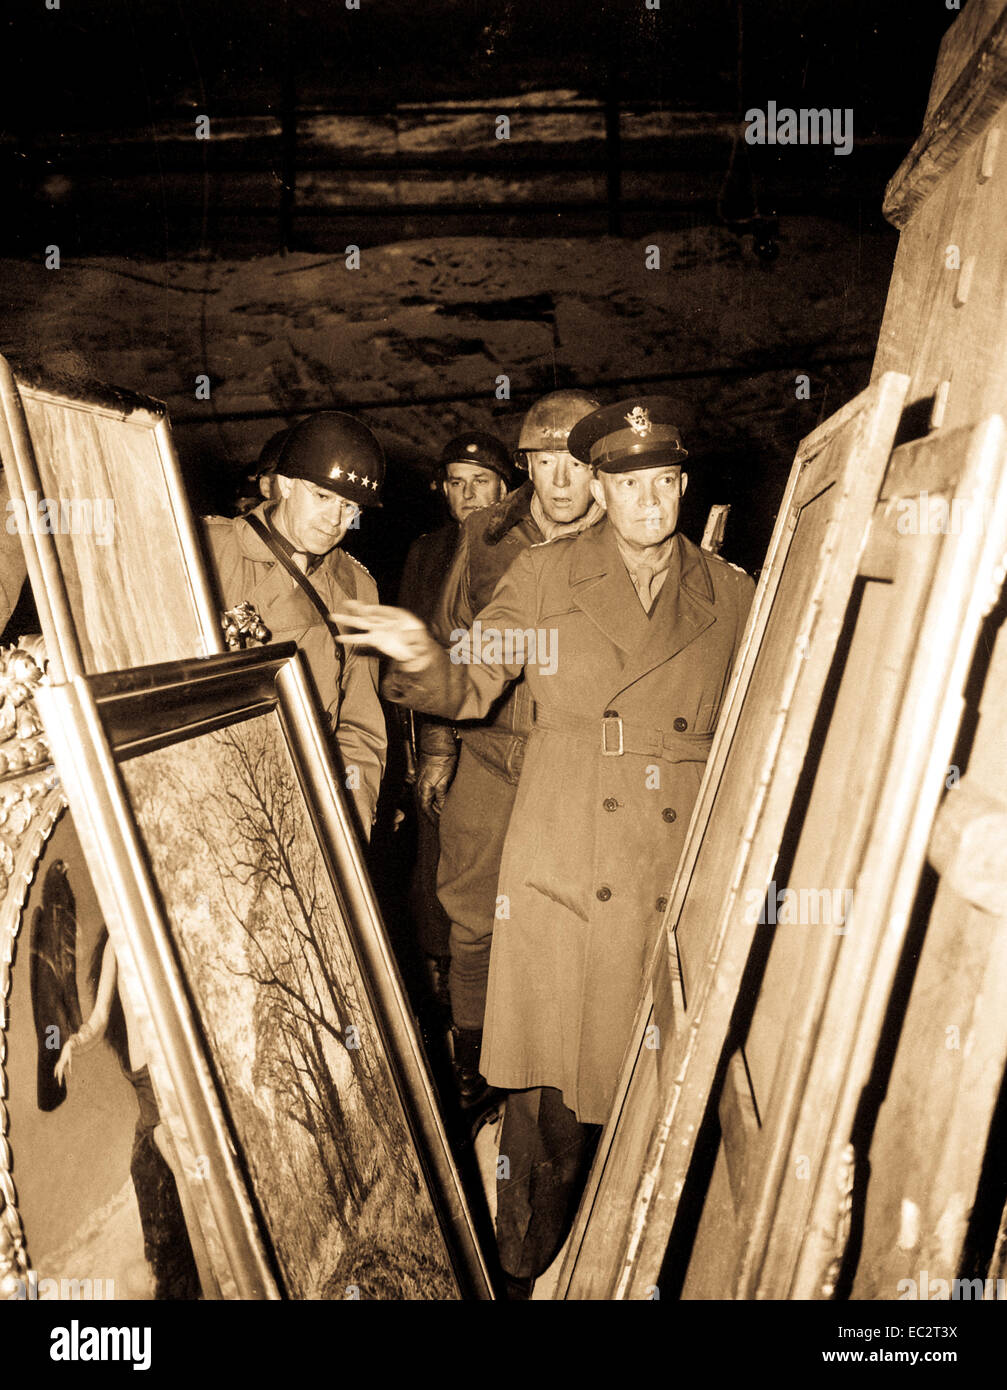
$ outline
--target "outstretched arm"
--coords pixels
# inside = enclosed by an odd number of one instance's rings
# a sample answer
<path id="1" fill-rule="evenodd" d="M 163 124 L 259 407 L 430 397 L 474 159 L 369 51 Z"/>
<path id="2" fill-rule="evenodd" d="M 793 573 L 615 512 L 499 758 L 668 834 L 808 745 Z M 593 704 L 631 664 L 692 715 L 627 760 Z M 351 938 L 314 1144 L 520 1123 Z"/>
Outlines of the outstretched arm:
<path id="1" fill-rule="evenodd" d="M 101 973 L 94 1007 L 88 1019 L 76 1033 L 64 1044 L 54 1070 L 57 1082 L 63 1083 L 64 1075 L 70 1075 L 74 1053 L 89 1051 L 103 1038 L 108 1025 L 117 979 L 117 964 L 110 940 L 106 940 L 102 958 Z"/>
<path id="2" fill-rule="evenodd" d="M 424 712 L 455 720 L 482 718 L 509 683 L 522 675 L 525 657 L 523 644 L 506 639 L 536 625 L 536 588 L 534 564 L 530 551 L 520 555 L 501 579 L 492 598 L 469 629 L 456 629 L 446 635 L 449 645 L 444 649 L 419 619 L 407 610 L 379 605 L 345 604 L 345 611 L 332 615 L 338 623 L 361 631 L 338 639 L 348 645 L 367 645 L 392 658 L 393 663 L 383 687 L 388 698 Z"/>

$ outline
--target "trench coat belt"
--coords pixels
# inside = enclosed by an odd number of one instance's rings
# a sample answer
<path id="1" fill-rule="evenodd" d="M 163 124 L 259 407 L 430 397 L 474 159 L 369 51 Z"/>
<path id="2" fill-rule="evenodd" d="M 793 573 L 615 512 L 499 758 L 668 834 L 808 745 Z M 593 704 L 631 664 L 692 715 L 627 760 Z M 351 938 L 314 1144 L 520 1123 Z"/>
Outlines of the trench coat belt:
<path id="1" fill-rule="evenodd" d="M 535 728 L 557 732 L 579 738 L 609 756 L 627 753 L 658 757 L 670 762 L 706 762 L 712 743 L 712 734 L 681 733 L 624 721 L 617 717 L 591 718 L 558 709 L 546 709 L 536 705 L 534 721 Z"/>

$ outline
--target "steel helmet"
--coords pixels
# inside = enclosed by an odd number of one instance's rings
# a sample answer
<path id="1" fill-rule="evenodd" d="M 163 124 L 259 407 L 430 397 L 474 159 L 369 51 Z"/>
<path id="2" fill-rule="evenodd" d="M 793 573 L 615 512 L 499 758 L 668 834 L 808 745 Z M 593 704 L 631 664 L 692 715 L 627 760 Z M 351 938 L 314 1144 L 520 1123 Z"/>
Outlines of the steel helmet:
<path id="1" fill-rule="evenodd" d="M 438 462 L 438 473 L 441 478 L 445 476 L 448 465 L 456 462 L 480 465 L 498 474 L 509 488 L 513 482 L 513 472 L 510 453 L 500 440 L 488 432 L 474 430 L 462 433 L 452 439 L 444 446 Z"/>
<path id="2" fill-rule="evenodd" d="M 275 464 L 275 472 L 280 475 L 308 480 L 337 493 L 360 506 L 380 506 L 380 492 L 385 473 L 385 461 L 382 448 L 369 428 L 348 414 L 336 411 L 324 411 L 309 417 L 291 428 L 282 442 Z"/>
<path id="3" fill-rule="evenodd" d="M 275 472 L 277 462 L 287 435 L 291 427 L 287 426 L 273 434 L 266 442 L 261 449 L 257 463 L 250 472 L 249 476 L 256 478 Z"/>
<path id="4" fill-rule="evenodd" d="M 520 468 L 527 468 L 526 456 L 528 452 L 543 451 L 566 451 L 569 433 L 581 419 L 600 408 L 601 403 L 589 392 L 577 389 L 561 389 L 548 394 L 533 404 L 523 421 L 515 457 L 516 462 Z"/>

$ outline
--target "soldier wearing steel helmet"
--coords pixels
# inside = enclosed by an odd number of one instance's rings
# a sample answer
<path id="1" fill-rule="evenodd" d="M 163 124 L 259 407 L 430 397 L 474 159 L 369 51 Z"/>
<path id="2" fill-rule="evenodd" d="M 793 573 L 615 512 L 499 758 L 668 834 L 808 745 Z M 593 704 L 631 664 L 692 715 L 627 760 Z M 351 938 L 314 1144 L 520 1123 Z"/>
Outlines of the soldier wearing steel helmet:
<path id="1" fill-rule="evenodd" d="M 524 646 L 473 659 L 476 625 L 455 644 L 456 660 L 403 610 L 355 608 L 339 616 L 365 630 L 358 638 L 394 659 L 384 689 L 391 698 L 454 720 L 483 718 L 515 680 L 522 679 L 534 701 L 534 719 L 501 860 L 498 894 L 508 905 L 493 933 L 482 1061 L 488 1083 L 508 1090 L 500 1150 L 511 1170 L 498 1184 L 497 1237 L 511 1296 L 528 1292 L 528 1282 L 548 1267 L 565 1237 L 591 1141 L 591 1129 L 609 1115 L 637 1007 L 755 586 L 745 574 L 695 545 L 678 531 L 679 509 L 688 480 L 675 402 L 646 396 L 597 410 L 574 425 L 567 447 L 590 468 L 592 496 L 605 510 L 605 521 L 577 535 L 527 549 L 512 563 L 478 617 L 478 632 L 547 634 L 555 660 L 542 664 Z"/>
<path id="2" fill-rule="evenodd" d="M 430 721 L 423 726 L 418 791 L 422 801 L 441 813 L 437 895 L 450 920 L 450 988 L 456 1077 L 463 1109 L 474 1109 L 487 1098 L 479 1062 L 491 941 L 497 909 L 497 884 L 501 855 L 531 722 L 532 702 L 519 682 L 485 719 L 460 724 L 460 755 L 448 728 Z M 582 390 L 559 390 L 537 401 L 526 414 L 518 440 L 517 463 L 528 471 L 529 481 L 509 496 L 469 517 L 462 526 L 457 550 L 431 625 L 439 641 L 449 646 L 454 632 L 466 630 L 514 559 L 530 546 L 561 535 L 574 534 L 600 519 L 601 509 L 590 497 L 590 469 L 570 456 L 566 439 L 575 423 L 599 407 L 595 397 Z"/>
<path id="3" fill-rule="evenodd" d="M 458 543 L 460 525 L 475 512 L 502 500 L 514 481 L 511 453 L 497 437 L 485 431 L 470 430 L 453 437 L 442 448 L 433 485 L 444 495 L 450 519 L 438 529 L 418 537 L 409 548 L 402 575 L 397 602 L 429 623 Z M 431 804 L 432 789 L 428 779 L 415 788 L 418 814 L 416 858 L 410 888 L 410 904 L 420 947 L 429 962 L 436 997 L 443 1002 L 447 988 L 450 922 L 438 899 L 435 885 L 440 852 L 437 815 Z M 398 706 L 407 740 L 407 765 L 413 764 L 419 745 L 454 759 L 456 740 L 451 725 L 412 715 Z"/>
<path id="4" fill-rule="evenodd" d="M 335 640 L 336 628 L 323 616 L 349 598 L 376 603 L 378 590 L 368 570 L 340 547 L 348 528 L 358 526 L 362 508 L 379 507 L 385 464 L 382 448 L 368 428 L 349 414 L 328 410 L 305 419 L 274 440 L 273 496 L 236 518 L 206 517 L 204 527 L 222 608 L 230 609 L 246 601 L 257 611 L 273 642 L 295 640 L 303 653 L 334 738 L 334 752 L 365 838 L 370 835 L 385 761 L 387 729 L 378 696 L 377 660 L 361 653 L 343 653 Z M 321 604 L 313 602 L 304 585 L 314 590 Z"/>
<path id="5" fill-rule="evenodd" d="M 443 446 L 436 467 L 434 486 L 443 495 L 449 514 L 449 520 L 436 530 L 420 536 L 411 544 L 404 566 L 399 591 L 399 603 L 427 621 L 432 616 L 458 542 L 460 525 L 472 514 L 501 500 L 513 484 L 513 466 L 510 452 L 497 437 L 487 431 L 471 430 L 453 437 Z"/>
<path id="6" fill-rule="evenodd" d="M 256 462 L 243 473 L 237 492 L 235 510 L 236 515 L 244 515 L 264 499 L 273 500 L 273 492 L 276 462 L 291 426 L 287 426 L 272 435 L 263 446 Z"/>

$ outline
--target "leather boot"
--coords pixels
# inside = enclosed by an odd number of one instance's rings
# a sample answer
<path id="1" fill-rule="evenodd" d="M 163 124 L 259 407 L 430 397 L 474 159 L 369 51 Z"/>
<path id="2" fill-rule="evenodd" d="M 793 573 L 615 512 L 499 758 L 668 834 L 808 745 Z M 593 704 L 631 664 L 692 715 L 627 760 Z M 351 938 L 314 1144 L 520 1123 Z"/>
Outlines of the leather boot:
<path id="1" fill-rule="evenodd" d="M 432 989 L 435 1001 L 438 1007 L 445 1014 L 445 1022 L 450 1016 L 450 997 L 448 981 L 451 960 L 450 955 L 429 957 Z"/>
<path id="2" fill-rule="evenodd" d="M 482 1029 L 464 1029 L 453 1025 L 451 1029 L 453 1044 L 453 1067 L 461 1108 L 465 1112 L 483 1104 L 491 1096 L 491 1090 L 479 1070 L 482 1035 Z"/>

